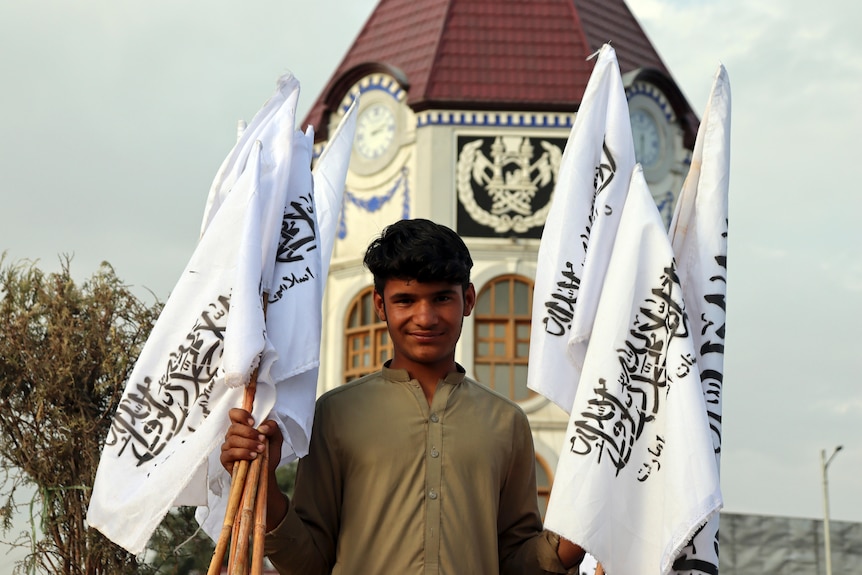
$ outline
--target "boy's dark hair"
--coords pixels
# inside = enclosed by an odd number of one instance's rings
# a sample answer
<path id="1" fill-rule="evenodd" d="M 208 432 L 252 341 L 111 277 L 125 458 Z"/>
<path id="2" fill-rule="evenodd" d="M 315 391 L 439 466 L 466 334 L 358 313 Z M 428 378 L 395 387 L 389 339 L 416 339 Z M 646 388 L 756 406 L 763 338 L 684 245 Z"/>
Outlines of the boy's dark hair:
<path id="1" fill-rule="evenodd" d="M 375 290 L 382 295 L 386 281 L 393 278 L 404 280 L 412 279 L 421 282 L 436 282 L 440 281 L 452 284 L 460 284 L 466 290 L 470 283 L 470 270 L 473 264 L 469 251 L 463 241 L 452 229 L 425 219 L 400 220 L 386 227 L 378 238 L 369 245 L 364 258 L 364 264 L 374 276 Z"/>

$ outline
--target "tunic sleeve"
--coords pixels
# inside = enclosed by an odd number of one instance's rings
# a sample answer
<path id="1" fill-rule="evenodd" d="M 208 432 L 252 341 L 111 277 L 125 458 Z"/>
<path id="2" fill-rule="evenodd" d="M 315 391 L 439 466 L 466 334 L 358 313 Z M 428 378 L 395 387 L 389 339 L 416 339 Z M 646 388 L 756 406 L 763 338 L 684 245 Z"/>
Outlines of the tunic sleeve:
<path id="1" fill-rule="evenodd" d="M 325 404 L 319 400 L 315 413 L 308 455 L 299 461 L 293 499 L 290 503 L 288 512 L 280 525 L 267 534 L 265 542 L 265 553 L 281 575 L 302 575 L 329 574 L 336 560 L 336 547 L 342 498 L 342 476 L 338 458 L 337 447 L 331 424 L 327 419 Z"/>
<path id="2" fill-rule="evenodd" d="M 538 508 L 535 469 L 535 457 L 532 436 L 526 416 L 521 412 L 513 425 L 511 462 L 502 487 L 498 517 L 498 539 L 501 575 L 539 575 L 549 573 L 570 573 L 559 560 L 556 550 L 557 538 L 551 532 L 543 531 Z M 570 572 L 578 572 L 576 568 Z"/>

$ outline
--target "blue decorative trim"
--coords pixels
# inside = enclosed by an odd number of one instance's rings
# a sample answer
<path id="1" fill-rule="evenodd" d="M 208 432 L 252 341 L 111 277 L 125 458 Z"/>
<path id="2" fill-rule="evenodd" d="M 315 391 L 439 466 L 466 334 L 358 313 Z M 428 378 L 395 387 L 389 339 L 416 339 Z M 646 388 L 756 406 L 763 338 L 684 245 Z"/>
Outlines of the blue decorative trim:
<path id="1" fill-rule="evenodd" d="M 350 89 L 344 97 L 339 107 L 341 115 L 346 113 L 350 106 L 357 96 L 370 91 L 380 91 L 387 94 L 397 101 L 402 102 L 406 97 L 406 93 L 400 85 L 397 80 L 387 74 L 379 73 L 375 73 L 363 78 L 353 86 Z"/>
<path id="2" fill-rule="evenodd" d="M 479 112 L 457 111 L 427 111 L 417 114 L 417 127 L 423 127 L 433 125 L 521 127 L 540 128 L 560 128 L 571 129 L 574 122 L 574 114 L 517 112 Z"/>
<path id="3" fill-rule="evenodd" d="M 673 193 L 668 190 L 662 199 L 655 198 L 658 210 L 664 222 L 666 229 L 669 229 L 673 216 L 673 209 L 675 205 Z"/>
<path id="4" fill-rule="evenodd" d="M 344 191 L 344 204 L 348 202 L 361 209 L 368 212 L 375 212 L 379 210 L 396 196 L 400 188 L 403 192 L 402 209 L 402 219 L 408 219 L 410 216 L 410 200 L 408 171 L 407 167 L 402 167 L 400 174 L 390 189 L 381 195 L 372 197 L 365 197 L 365 194 L 357 195 L 346 189 Z M 339 239 L 343 239 L 347 236 L 346 210 L 342 208 L 337 234 Z"/>
<path id="5" fill-rule="evenodd" d="M 652 100 L 658 105 L 668 122 L 674 122 L 676 119 L 676 114 L 668 101 L 662 92 L 654 85 L 641 81 L 637 81 L 626 89 L 626 96 L 629 101 L 636 95 L 642 95 Z"/>

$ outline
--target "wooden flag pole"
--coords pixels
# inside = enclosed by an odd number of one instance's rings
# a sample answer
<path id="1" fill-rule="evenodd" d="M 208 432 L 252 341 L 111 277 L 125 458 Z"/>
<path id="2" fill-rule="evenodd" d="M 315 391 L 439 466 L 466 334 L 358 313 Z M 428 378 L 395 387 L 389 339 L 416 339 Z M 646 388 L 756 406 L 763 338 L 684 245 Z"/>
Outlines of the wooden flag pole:
<path id="1" fill-rule="evenodd" d="M 268 452 L 269 444 L 268 437 L 265 441 L 265 447 L 260 465 L 263 471 L 260 475 L 257 497 L 255 507 L 255 520 L 253 538 L 252 560 L 251 567 L 251 575 L 263 575 L 264 542 L 266 531 L 266 523 L 267 501 L 269 478 L 268 474 L 269 456 Z"/>
<path id="2" fill-rule="evenodd" d="M 261 481 L 267 481 L 268 467 L 261 468 L 260 461 L 268 461 L 268 440 L 265 444 L 264 457 L 260 457 L 255 460 L 257 469 L 255 470 L 248 460 L 242 460 L 235 463 L 232 472 L 229 498 L 221 532 L 208 570 L 206 575 L 219 575 L 229 544 L 233 541 L 228 567 L 231 574 L 235 556 L 241 554 L 242 538 L 239 531 L 242 527 L 241 506 L 248 505 L 255 509 L 254 493 L 251 497 L 251 501 L 245 502 L 246 486 L 249 470 L 252 469 L 254 487 L 253 491 L 258 493 L 257 484 Z M 256 391 L 258 372 L 256 367 L 245 390 L 242 407 L 247 413 L 252 413 Z M 268 294 L 264 293 L 262 299 L 262 307 L 265 318 L 267 309 Z M 248 531 L 246 531 L 245 556 L 243 563 L 247 563 L 248 551 Z M 254 547 L 263 547 L 263 536 L 259 541 L 255 538 Z M 259 560 L 262 572 L 262 562 L 263 556 L 261 552 Z"/>
<path id="3" fill-rule="evenodd" d="M 206 575 L 219 575 L 228 546 L 232 538 L 234 523 L 239 511 L 247 476 L 250 466 L 248 460 L 241 460 L 234 464 L 231 480 L 231 488 L 223 525 L 208 571 Z M 255 369 L 245 391 L 242 408 L 251 414 L 253 406 L 254 396 L 256 392 L 257 374 L 257 369 Z"/>
<path id="4" fill-rule="evenodd" d="M 235 551 L 229 559 L 228 575 L 247 575 L 249 552 L 249 539 L 252 529 L 253 517 L 261 472 L 261 463 L 264 457 L 259 457 L 251 463 L 249 473 L 246 479 L 238 521 L 236 522 L 239 526 L 234 536 L 235 540 L 233 547 Z"/>
<path id="5" fill-rule="evenodd" d="M 234 568 L 238 551 L 240 527 L 241 510 L 245 503 L 246 494 L 245 490 L 248 480 L 248 476 L 247 474 L 245 483 L 243 483 L 243 491 L 237 511 L 236 515 L 234 517 L 228 553 L 227 558 L 228 556 L 227 568 L 229 574 Z M 249 465 L 249 469 L 251 469 L 251 465 Z"/>
<path id="6" fill-rule="evenodd" d="M 254 492 L 251 488 L 256 487 L 259 474 L 259 465 L 255 465 L 259 459 L 247 463 L 249 470 L 244 480 L 241 484 L 242 492 L 239 505 L 233 519 L 233 525 L 231 536 L 230 552 L 228 556 L 228 575 L 246 575 L 246 570 L 248 558 L 248 530 L 243 528 L 244 509 L 250 504 L 254 505 Z M 253 408 L 253 401 L 256 390 L 257 369 L 255 369 L 244 398 L 243 409 L 251 414 Z M 254 384 L 254 389 L 249 390 Z"/>
<path id="7" fill-rule="evenodd" d="M 230 541 L 233 528 L 233 522 L 239 508 L 240 501 L 242 494 L 242 489 L 249 466 L 247 461 L 241 461 L 234 465 L 234 470 L 232 477 L 231 489 L 228 504 L 222 529 L 208 570 L 207 575 L 219 575 L 227 547 Z"/>

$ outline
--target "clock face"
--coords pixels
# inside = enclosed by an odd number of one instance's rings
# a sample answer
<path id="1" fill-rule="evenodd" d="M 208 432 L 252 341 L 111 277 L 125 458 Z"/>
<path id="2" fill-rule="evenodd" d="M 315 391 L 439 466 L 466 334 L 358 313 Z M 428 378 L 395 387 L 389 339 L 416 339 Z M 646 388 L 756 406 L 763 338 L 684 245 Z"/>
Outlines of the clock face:
<path id="1" fill-rule="evenodd" d="M 355 140 L 355 150 L 360 156 L 368 160 L 374 160 L 384 156 L 394 143 L 397 125 L 394 113 L 390 107 L 382 103 L 374 103 L 364 110 L 357 120 Z"/>
<path id="2" fill-rule="evenodd" d="M 654 84 L 643 81 L 635 81 L 626 89 L 636 161 L 642 165 L 645 178 L 650 185 L 663 182 L 670 172 L 674 161 L 678 155 L 679 143 L 675 134 L 674 124 L 676 119 L 673 109 L 666 97 Z"/>
<path id="3" fill-rule="evenodd" d="M 652 168 L 658 165 L 662 158 L 662 136 L 656 118 L 647 110 L 643 108 L 633 108 L 630 115 L 636 159 L 646 169 Z"/>

